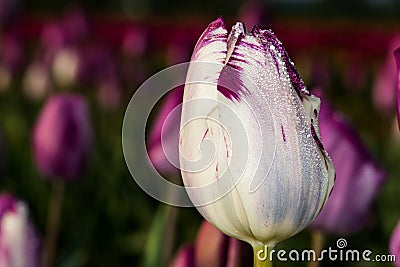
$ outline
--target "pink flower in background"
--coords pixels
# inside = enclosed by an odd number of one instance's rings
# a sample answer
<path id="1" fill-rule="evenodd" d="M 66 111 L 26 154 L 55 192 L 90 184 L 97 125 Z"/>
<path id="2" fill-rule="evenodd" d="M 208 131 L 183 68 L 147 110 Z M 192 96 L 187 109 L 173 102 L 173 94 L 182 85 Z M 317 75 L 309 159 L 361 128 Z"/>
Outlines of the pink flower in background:
<path id="1" fill-rule="evenodd" d="M 396 63 L 393 57 L 393 52 L 400 44 L 400 36 L 393 39 L 388 48 L 388 51 L 386 59 L 384 63 L 377 73 L 373 86 L 373 101 L 376 107 L 380 110 L 386 112 L 391 112 L 394 108 L 396 104 L 396 94 L 397 76 Z"/>
<path id="2" fill-rule="evenodd" d="M 27 205 L 8 194 L 4 193 L 0 195 L 0 267 L 40 267 L 40 241 L 29 219 Z"/>
<path id="3" fill-rule="evenodd" d="M 183 98 L 183 87 L 179 87 L 168 93 L 154 121 L 148 136 L 147 144 L 149 156 L 150 159 L 155 168 L 162 174 L 168 174 L 178 176 L 181 174 L 177 167 L 179 163 L 179 154 L 178 147 L 180 123 L 181 105 Z"/>
<path id="4" fill-rule="evenodd" d="M 222 233 L 205 220 L 200 227 L 194 246 L 184 245 L 178 252 L 173 262 L 169 267 L 236 267 L 247 266 L 252 260 L 252 250 L 250 246 L 244 242 L 227 236 Z"/>
<path id="5" fill-rule="evenodd" d="M 372 157 L 367 149 L 356 134 L 340 115 L 331 110 L 327 105 L 321 105 L 320 117 L 319 118 L 321 137 L 324 143 L 325 148 L 331 157 L 336 171 L 336 178 L 335 185 L 329 198 L 326 204 L 312 225 L 312 227 L 331 233 L 338 234 L 348 234 L 356 232 L 362 229 L 365 225 L 371 213 L 372 204 L 386 179 L 386 173 Z"/>
<path id="6" fill-rule="evenodd" d="M 69 180 L 78 178 L 81 174 L 87 162 L 89 154 L 91 139 L 91 125 L 88 108 L 85 100 L 82 96 L 75 94 L 58 94 L 50 97 L 44 106 L 38 118 L 33 132 L 32 141 L 32 147 L 35 160 L 38 168 L 44 177 L 53 178 L 61 178 Z"/>
<path id="7" fill-rule="evenodd" d="M 192 245 L 183 245 L 178 251 L 173 261 L 169 266 L 172 267 L 196 267 L 194 256 L 195 253 L 194 248 Z"/>
<path id="8" fill-rule="evenodd" d="M 396 256 L 396 261 L 394 264 L 395 266 L 400 267 L 400 222 L 399 222 L 393 231 L 392 234 L 390 241 L 389 248 L 390 254 Z"/>

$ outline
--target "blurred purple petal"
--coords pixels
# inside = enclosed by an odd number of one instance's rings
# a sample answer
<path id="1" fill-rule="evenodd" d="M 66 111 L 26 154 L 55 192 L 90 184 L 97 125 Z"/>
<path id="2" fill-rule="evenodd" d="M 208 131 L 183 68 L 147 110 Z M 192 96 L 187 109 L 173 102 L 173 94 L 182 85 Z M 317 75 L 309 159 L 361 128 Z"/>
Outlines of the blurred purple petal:
<path id="1" fill-rule="evenodd" d="M 176 256 L 172 263 L 168 266 L 170 267 L 196 267 L 194 260 L 194 250 L 193 246 L 187 245 L 186 246 L 182 246 L 178 251 Z"/>
<path id="2" fill-rule="evenodd" d="M 326 105 L 321 105 L 320 117 L 319 119 L 321 136 L 325 147 L 332 159 L 336 172 L 336 178 L 335 185 L 329 198 L 326 204 L 312 225 L 314 227 L 330 233 L 341 234 L 348 234 L 356 232 L 362 229 L 365 225 L 371 212 L 372 204 L 386 179 L 386 173 L 372 157 L 367 149 L 356 134 L 340 115 L 334 112 Z"/>
<path id="3" fill-rule="evenodd" d="M 396 259 L 396 261 L 394 264 L 395 266 L 400 267 L 400 223 L 399 221 L 392 233 L 389 246 L 389 250 L 391 255 L 395 255 Z"/>
<path id="4" fill-rule="evenodd" d="M 394 55 L 396 63 L 397 69 L 397 104 L 398 118 L 398 123 L 400 128 L 400 47 L 394 51 Z"/>
<path id="5" fill-rule="evenodd" d="M 89 154 L 91 139 L 91 126 L 88 108 L 85 100 L 82 96 L 73 94 L 64 95 L 60 94 L 51 96 L 43 108 L 39 116 L 34 129 L 32 139 L 32 147 L 37 166 L 41 173 L 48 178 L 76 179 L 80 176 L 87 162 Z"/>
<path id="6" fill-rule="evenodd" d="M 0 266 L 5 267 L 13 267 L 17 266 L 24 267 L 40 267 L 41 247 L 39 238 L 34 228 L 29 219 L 28 210 L 26 205 L 9 194 L 3 193 L 0 197 Z"/>
<path id="7" fill-rule="evenodd" d="M 65 37 L 63 32 L 62 27 L 58 22 L 51 22 L 46 25 L 43 28 L 41 33 L 41 37 L 40 37 L 42 45 L 48 50 L 57 50 L 63 46 L 65 45 Z"/>
<path id="8" fill-rule="evenodd" d="M 177 167 L 179 163 L 179 153 L 178 149 L 180 122 L 181 106 L 183 95 L 183 87 L 179 87 L 168 93 L 159 112 L 156 117 L 151 128 L 147 142 L 149 157 L 155 168 L 161 173 L 166 174 L 179 175 L 179 170 Z"/>

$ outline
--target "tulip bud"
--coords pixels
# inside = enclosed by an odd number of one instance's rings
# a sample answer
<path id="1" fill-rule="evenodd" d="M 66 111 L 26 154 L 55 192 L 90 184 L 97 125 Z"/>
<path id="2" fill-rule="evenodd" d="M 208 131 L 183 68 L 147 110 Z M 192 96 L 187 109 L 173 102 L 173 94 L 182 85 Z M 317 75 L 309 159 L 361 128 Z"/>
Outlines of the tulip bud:
<path id="1" fill-rule="evenodd" d="M 40 267 L 40 242 L 28 218 L 28 209 L 24 203 L 15 199 L 11 196 L 7 194 L 1 194 L 0 199 L 0 266 L 5 267 Z"/>
<path id="2" fill-rule="evenodd" d="M 327 105 L 322 105 L 320 113 L 320 126 L 321 136 L 324 143 L 325 147 L 330 154 L 336 170 L 336 177 L 335 186 L 326 204 L 312 225 L 314 228 L 318 228 L 327 232 L 339 234 L 349 234 L 360 230 L 365 224 L 370 214 L 371 207 L 375 198 L 386 179 L 386 173 L 378 164 L 356 134 L 342 117 L 332 111 Z"/>
<path id="3" fill-rule="evenodd" d="M 45 177 L 52 178 L 61 178 L 69 180 L 77 178 L 82 172 L 88 159 L 91 139 L 91 128 L 87 105 L 85 100 L 82 96 L 71 94 L 66 95 L 54 95 L 50 97 L 40 113 L 33 132 L 32 144 L 33 152 L 37 165 L 40 171 Z"/>
<path id="4" fill-rule="evenodd" d="M 389 249 L 391 255 L 395 255 L 396 259 L 396 262 L 394 262 L 394 265 L 398 267 L 400 267 L 400 222 L 399 222 L 393 231 L 392 235 L 390 240 Z"/>
<path id="5" fill-rule="evenodd" d="M 331 161 L 324 149 L 320 139 L 318 125 L 319 99 L 309 93 L 281 43 L 272 31 L 254 27 L 251 32 L 246 32 L 243 24 L 237 22 L 228 33 L 224 21 L 220 18 L 210 24 L 200 38 L 194 49 L 185 84 L 182 112 L 180 138 L 180 165 L 183 179 L 188 195 L 201 214 L 212 224 L 224 233 L 252 244 L 255 249 L 266 245 L 271 246 L 301 231 L 313 221 L 327 199 L 333 185 L 334 171 Z"/>

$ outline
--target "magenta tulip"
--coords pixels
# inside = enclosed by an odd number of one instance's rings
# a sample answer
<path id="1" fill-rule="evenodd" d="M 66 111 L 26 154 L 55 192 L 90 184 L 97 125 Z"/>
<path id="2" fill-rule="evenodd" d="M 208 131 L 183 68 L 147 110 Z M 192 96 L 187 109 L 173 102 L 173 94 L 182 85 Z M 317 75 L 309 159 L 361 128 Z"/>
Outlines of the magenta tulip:
<path id="1" fill-rule="evenodd" d="M 39 170 L 45 177 L 52 178 L 60 178 L 68 180 L 75 179 L 79 177 L 84 169 L 89 155 L 91 139 L 91 127 L 88 109 L 85 99 L 81 96 L 72 94 L 66 95 L 52 95 L 43 108 L 40 114 L 33 132 L 32 145 L 34 156 Z"/>
<path id="2" fill-rule="evenodd" d="M 178 251 L 173 261 L 169 266 L 172 267 L 196 267 L 194 259 L 194 247 L 190 245 L 183 245 Z"/>
<path id="3" fill-rule="evenodd" d="M 39 239 L 28 217 L 28 210 L 26 204 L 16 199 L 8 194 L 4 193 L 0 195 L 0 267 L 40 267 L 40 244 Z"/>
<path id="4" fill-rule="evenodd" d="M 378 193 L 386 178 L 386 173 L 378 164 L 374 159 L 356 134 L 340 115 L 334 112 L 326 105 L 322 105 L 319 118 L 321 136 L 326 149 L 331 156 L 336 172 L 336 178 L 335 185 L 329 198 L 326 204 L 312 225 L 313 227 L 330 233 L 339 234 L 349 234 L 361 230 L 368 220 L 371 214 L 371 207 Z"/>

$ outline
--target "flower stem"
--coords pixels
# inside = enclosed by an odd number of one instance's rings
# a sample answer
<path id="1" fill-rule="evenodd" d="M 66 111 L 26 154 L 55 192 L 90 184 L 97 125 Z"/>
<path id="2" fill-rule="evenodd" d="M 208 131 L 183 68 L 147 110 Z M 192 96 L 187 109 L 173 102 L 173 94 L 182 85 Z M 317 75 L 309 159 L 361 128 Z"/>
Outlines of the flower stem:
<path id="1" fill-rule="evenodd" d="M 253 245 L 254 261 L 254 267 L 272 267 L 273 265 L 272 260 L 270 257 L 270 251 L 272 247 L 266 245 L 258 244 L 257 245 Z"/>
<path id="2" fill-rule="evenodd" d="M 47 221 L 47 226 L 45 240 L 45 245 L 43 259 L 43 267 L 53 267 L 55 259 L 58 234 L 60 224 L 61 212 L 63 204 L 65 187 L 65 182 L 62 180 L 53 180 L 52 183 L 52 190 L 49 202 L 49 207 Z"/>
<path id="3" fill-rule="evenodd" d="M 323 248 L 324 242 L 324 234 L 320 231 L 313 231 L 312 234 L 312 238 L 311 242 L 312 242 L 311 246 L 313 251 L 315 252 L 317 260 L 320 256 L 321 252 Z M 318 260 L 316 261 L 311 261 L 308 263 L 308 267 L 319 267 L 319 262 Z"/>

